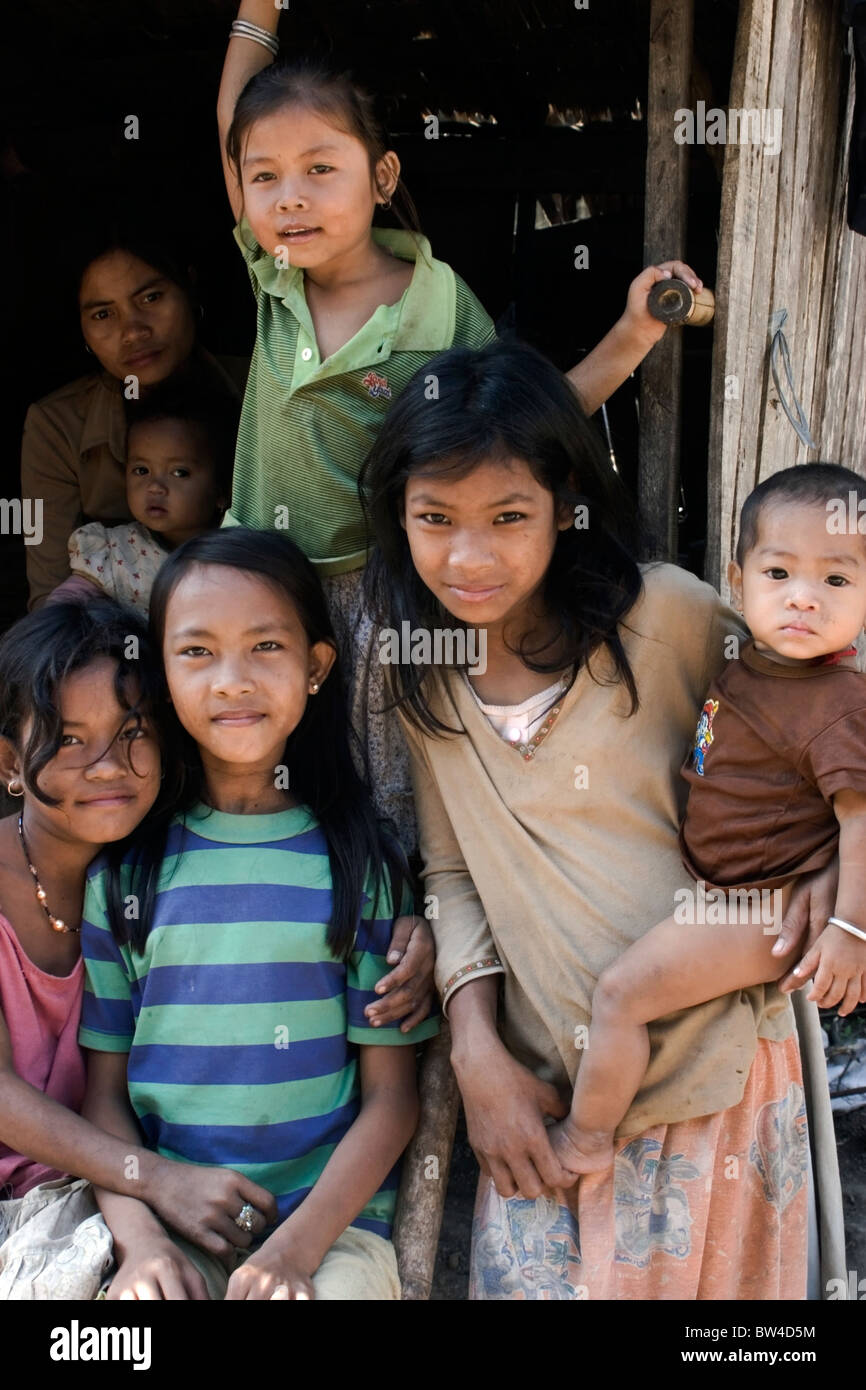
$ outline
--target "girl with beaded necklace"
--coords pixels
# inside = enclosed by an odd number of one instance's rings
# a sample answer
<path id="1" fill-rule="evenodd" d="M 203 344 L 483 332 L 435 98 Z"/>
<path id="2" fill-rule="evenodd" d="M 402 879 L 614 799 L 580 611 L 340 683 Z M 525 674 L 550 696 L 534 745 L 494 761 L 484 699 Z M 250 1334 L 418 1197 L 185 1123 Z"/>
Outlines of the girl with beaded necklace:
<path id="1" fill-rule="evenodd" d="M 0 821 L 0 1299 L 94 1298 L 111 1261 L 111 1239 L 94 1201 L 89 1182 L 148 1200 L 166 1223 L 218 1252 L 229 1246 L 221 1230 L 228 1224 L 234 1245 L 247 1245 L 250 1237 L 228 1221 L 243 1201 L 271 1204 L 270 1194 L 235 1172 L 187 1166 L 149 1153 L 137 1142 L 119 1141 L 80 1116 L 86 1074 L 77 1036 L 85 978 L 79 936 L 86 865 L 108 843 L 127 840 L 158 801 L 162 737 L 155 714 L 154 679 L 146 632 L 136 614 L 100 598 L 86 606 L 74 602 L 52 604 L 17 622 L 0 643 L 0 773 L 21 811 Z"/>

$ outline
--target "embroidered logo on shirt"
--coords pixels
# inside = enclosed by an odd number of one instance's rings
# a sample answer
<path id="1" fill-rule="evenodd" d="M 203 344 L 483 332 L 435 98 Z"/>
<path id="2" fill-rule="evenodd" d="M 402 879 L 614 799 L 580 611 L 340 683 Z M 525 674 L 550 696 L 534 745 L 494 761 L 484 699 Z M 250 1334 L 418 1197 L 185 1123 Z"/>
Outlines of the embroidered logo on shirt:
<path id="1" fill-rule="evenodd" d="M 695 770 L 699 776 L 704 776 L 704 759 L 707 751 L 714 740 L 712 729 L 713 720 L 719 708 L 719 702 L 715 700 L 707 700 L 704 705 L 700 716 L 696 732 L 693 754 Z"/>
<path id="2" fill-rule="evenodd" d="M 380 376 L 371 370 L 363 378 L 362 383 L 367 389 L 370 396 L 374 398 L 382 397 L 390 399 L 392 395 L 392 392 L 386 377 Z"/>

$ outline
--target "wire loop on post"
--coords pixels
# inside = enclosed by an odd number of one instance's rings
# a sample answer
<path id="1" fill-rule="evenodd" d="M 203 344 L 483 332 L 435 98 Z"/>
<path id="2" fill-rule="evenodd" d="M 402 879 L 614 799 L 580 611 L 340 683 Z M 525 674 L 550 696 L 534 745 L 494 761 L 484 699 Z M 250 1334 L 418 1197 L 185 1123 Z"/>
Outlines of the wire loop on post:
<path id="1" fill-rule="evenodd" d="M 806 449 L 817 450 L 818 446 L 811 436 L 807 417 L 794 388 L 789 346 L 783 328 L 789 314 L 785 308 L 771 314 L 769 329 L 770 337 L 770 361 L 772 376 L 782 409 Z M 791 400 L 791 406 L 786 399 L 779 378 L 779 359 L 783 367 Z"/>

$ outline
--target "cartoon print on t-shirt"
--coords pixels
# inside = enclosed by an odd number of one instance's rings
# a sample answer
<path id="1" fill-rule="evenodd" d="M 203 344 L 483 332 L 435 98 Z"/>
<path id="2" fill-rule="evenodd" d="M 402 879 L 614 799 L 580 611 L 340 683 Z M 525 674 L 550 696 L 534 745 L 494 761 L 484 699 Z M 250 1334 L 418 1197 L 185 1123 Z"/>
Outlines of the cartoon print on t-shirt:
<path id="1" fill-rule="evenodd" d="M 698 775 L 704 776 L 704 760 L 705 754 L 714 739 L 712 728 L 713 720 L 719 708 L 719 701 L 710 699 L 704 703 L 697 727 L 693 752 L 694 766 Z"/>

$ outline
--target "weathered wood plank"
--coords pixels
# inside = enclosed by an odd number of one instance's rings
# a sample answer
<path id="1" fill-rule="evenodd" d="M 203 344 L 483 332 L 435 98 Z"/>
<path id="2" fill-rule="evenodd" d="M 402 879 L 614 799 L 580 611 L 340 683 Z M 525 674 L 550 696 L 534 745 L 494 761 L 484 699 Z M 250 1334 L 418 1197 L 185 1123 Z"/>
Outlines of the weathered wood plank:
<path id="1" fill-rule="evenodd" d="M 809 295 L 808 282 L 812 260 L 806 233 L 820 234 L 815 215 L 816 190 L 809 177 L 810 142 L 802 140 L 801 122 L 811 117 L 814 95 L 811 89 L 801 93 L 802 32 L 806 19 L 803 0 L 791 6 L 788 0 L 780 0 L 775 22 L 768 93 L 769 109 L 782 111 L 782 149 L 779 160 L 778 179 L 779 192 L 774 240 L 767 238 L 770 253 L 768 315 L 785 309 L 788 316 L 783 329 L 791 349 L 797 394 L 801 399 L 808 394 L 804 382 L 803 329 Z M 744 494 L 768 472 L 796 463 L 803 449 L 784 413 L 768 369 L 764 381 L 764 407 L 758 422 L 754 448 L 755 474 Z M 769 339 L 766 334 L 754 368 L 760 375 Z M 796 276 L 788 274 L 791 264 L 800 267 Z M 768 457 L 776 460 L 774 468 L 767 463 Z M 738 508 L 746 498 L 743 494 L 738 499 Z M 761 325 L 754 324 L 756 336 Z"/>
<path id="2" fill-rule="evenodd" d="M 740 163 L 731 148 L 726 146 L 722 178 L 722 193 L 715 291 L 716 306 L 711 374 L 710 428 L 708 442 L 707 498 L 707 543 L 705 557 L 705 575 L 711 583 L 719 583 L 723 545 L 722 528 L 726 511 L 723 501 L 723 491 L 728 471 L 724 467 L 724 453 L 730 433 L 738 431 L 742 408 L 741 392 L 729 392 L 729 383 L 740 381 L 735 370 L 735 358 L 742 345 L 729 328 L 730 322 L 741 324 L 751 295 L 751 277 L 744 257 L 737 256 L 737 278 L 732 275 L 735 248 L 734 231 L 737 221 Z M 741 0 L 732 70 L 730 100 L 742 90 L 751 42 L 754 0 Z"/>
<path id="3" fill-rule="evenodd" d="M 404 1301 L 422 1301 L 430 1298 L 459 1104 L 459 1093 L 450 1061 L 450 1031 L 444 1018 L 439 1035 L 426 1044 L 419 1079 L 420 1113 L 418 1126 L 404 1158 L 394 1226 L 394 1237 Z"/>
<path id="4" fill-rule="evenodd" d="M 838 0 L 745 0 L 741 7 L 729 106 L 783 112 L 781 152 L 776 156 L 750 146 L 727 145 L 723 183 L 711 410 L 706 577 L 726 591 L 725 572 L 734 544 L 736 521 L 744 499 L 755 483 L 781 468 L 822 456 L 866 470 L 866 394 L 861 387 L 866 366 L 866 244 L 845 227 L 844 190 L 852 92 L 847 85 L 849 62 L 842 57 Z M 794 384 L 819 450 L 805 448 L 782 411 L 769 371 L 768 322 L 771 311 L 788 309 L 785 331 L 791 350 Z M 839 121 L 840 91 L 848 113 L 848 124 Z"/>
<path id="5" fill-rule="evenodd" d="M 749 445 L 756 438 L 763 405 L 763 381 L 760 373 L 769 307 L 768 269 L 776 223 L 778 158 L 768 158 L 760 146 L 728 142 L 725 154 L 717 293 L 727 308 L 723 318 L 717 321 L 711 399 L 711 454 L 708 492 L 713 510 L 708 531 L 707 573 L 716 584 L 724 572 L 733 545 L 732 518 L 738 509 L 737 493 L 742 484 L 742 473 L 756 468 L 754 448 Z M 767 107 L 772 47 L 772 25 L 767 21 L 771 0 L 744 0 L 740 11 L 728 109 L 763 109 Z M 756 337 L 756 324 L 764 325 Z"/>

